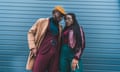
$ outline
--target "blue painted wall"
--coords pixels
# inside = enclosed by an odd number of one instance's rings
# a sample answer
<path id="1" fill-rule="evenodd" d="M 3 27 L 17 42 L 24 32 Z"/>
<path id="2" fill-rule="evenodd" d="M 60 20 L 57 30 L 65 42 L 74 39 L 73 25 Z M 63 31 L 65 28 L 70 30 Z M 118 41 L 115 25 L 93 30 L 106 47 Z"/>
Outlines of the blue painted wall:
<path id="1" fill-rule="evenodd" d="M 25 69 L 25 65 L 27 60 L 28 52 L 29 51 L 27 41 L 27 34 L 28 30 L 38 18 L 46 17 L 50 17 L 51 16 L 51 12 L 54 6 L 57 5 L 61 5 L 65 8 L 67 12 L 72 12 L 76 13 L 78 21 L 84 28 L 85 33 L 86 37 L 86 48 L 82 57 L 84 66 L 84 72 L 120 72 L 120 1 L 118 0 L 0 0 L 0 72 L 27 72 Z"/>

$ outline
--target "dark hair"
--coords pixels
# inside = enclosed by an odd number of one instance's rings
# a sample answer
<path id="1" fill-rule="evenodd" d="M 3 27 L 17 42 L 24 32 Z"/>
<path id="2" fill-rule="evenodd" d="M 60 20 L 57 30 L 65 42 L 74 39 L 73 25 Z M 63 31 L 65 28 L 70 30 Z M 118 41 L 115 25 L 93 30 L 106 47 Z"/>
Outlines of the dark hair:
<path id="1" fill-rule="evenodd" d="M 74 37 L 76 38 L 74 38 L 76 41 L 75 47 L 73 48 L 75 52 L 78 52 L 82 45 L 82 42 L 80 30 L 80 24 L 79 26 L 78 22 L 76 18 L 76 15 L 73 13 L 69 13 L 65 15 L 69 15 L 72 16 L 73 24 L 70 26 L 73 31 Z"/>

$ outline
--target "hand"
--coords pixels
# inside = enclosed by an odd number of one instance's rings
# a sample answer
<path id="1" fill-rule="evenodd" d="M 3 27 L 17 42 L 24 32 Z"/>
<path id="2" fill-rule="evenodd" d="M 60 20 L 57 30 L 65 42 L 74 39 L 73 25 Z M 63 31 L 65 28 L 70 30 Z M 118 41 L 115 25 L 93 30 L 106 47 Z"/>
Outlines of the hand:
<path id="1" fill-rule="evenodd" d="M 78 60 L 73 58 L 71 66 L 71 67 L 74 72 L 78 63 Z"/>
<path id="2" fill-rule="evenodd" d="M 33 56 L 36 56 L 37 52 L 37 50 L 38 49 L 34 48 L 32 49 L 31 50 L 32 54 L 33 52 Z"/>

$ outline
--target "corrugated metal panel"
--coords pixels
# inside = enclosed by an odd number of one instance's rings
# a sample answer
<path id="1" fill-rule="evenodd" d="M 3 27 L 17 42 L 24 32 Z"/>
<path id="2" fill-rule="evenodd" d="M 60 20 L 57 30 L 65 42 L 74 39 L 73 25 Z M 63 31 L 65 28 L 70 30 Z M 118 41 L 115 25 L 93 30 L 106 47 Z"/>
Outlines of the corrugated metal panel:
<path id="1" fill-rule="evenodd" d="M 120 71 L 119 66 L 120 68 L 120 31 L 120 1 L 118 0 L 58 0 L 44 0 L 46 1 L 38 0 L 36 1 L 32 0 L 26 1 L 28 0 L 18 0 L 20 1 L 14 0 L 0 0 L 0 72 L 26 72 L 25 67 L 26 62 L 28 53 L 27 38 L 27 31 L 38 18 L 46 17 L 50 17 L 51 16 L 51 12 L 54 6 L 57 5 L 61 5 L 65 8 L 67 12 L 72 12 L 76 13 L 78 21 L 84 28 L 86 36 L 86 48 L 82 57 L 84 65 L 84 72 L 118 72 Z"/>

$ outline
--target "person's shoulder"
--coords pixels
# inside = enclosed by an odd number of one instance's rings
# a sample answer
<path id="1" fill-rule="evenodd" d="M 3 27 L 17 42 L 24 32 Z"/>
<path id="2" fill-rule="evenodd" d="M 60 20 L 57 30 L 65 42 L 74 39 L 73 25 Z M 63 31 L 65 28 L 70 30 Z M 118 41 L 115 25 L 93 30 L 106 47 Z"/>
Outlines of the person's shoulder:
<path id="1" fill-rule="evenodd" d="M 48 21 L 50 19 L 48 18 L 40 18 L 36 21 L 42 22 L 40 21 Z"/>
<path id="2" fill-rule="evenodd" d="M 61 33 L 63 29 L 63 28 L 61 24 L 59 22 L 58 26 Z"/>
<path id="3" fill-rule="evenodd" d="M 84 30 L 83 26 L 79 26 L 80 28 L 80 32 L 83 32 L 84 34 Z"/>
<path id="4" fill-rule="evenodd" d="M 49 20 L 49 18 L 38 18 L 36 22 L 36 24 L 38 27 L 42 25 L 43 26 L 48 24 L 43 22 L 48 22 Z"/>
<path id="5" fill-rule="evenodd" d="M 59 26 L 60 27 L 62 28 L 63 27 L 60 23 Z"/>
<path id="6" fill-rule="evenodd" d="M 83 30 L 83 26 L 79 26 L 79 28 Z"/>

